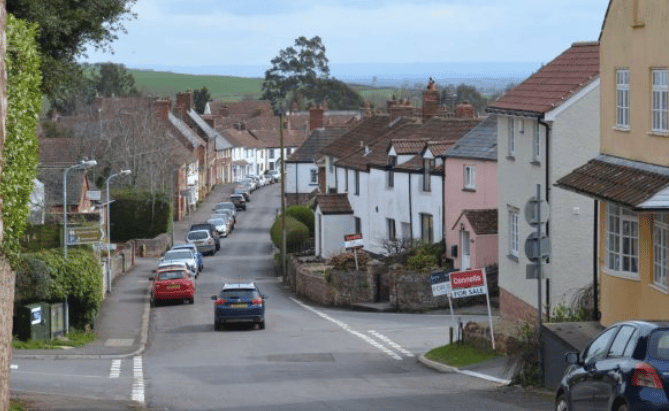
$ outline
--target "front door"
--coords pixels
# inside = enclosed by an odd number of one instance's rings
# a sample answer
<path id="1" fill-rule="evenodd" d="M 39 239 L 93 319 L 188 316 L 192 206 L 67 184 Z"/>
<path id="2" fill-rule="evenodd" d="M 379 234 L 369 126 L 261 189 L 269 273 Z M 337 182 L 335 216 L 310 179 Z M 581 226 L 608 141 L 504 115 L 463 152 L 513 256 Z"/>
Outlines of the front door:
<path id="1" fill-rule="evenodd" d="M 462 261 L 462 265 L 461 269 L 466 270 L 471 268 L 470 257 L 470 236 L 468 231 L 461 231 L 461 237 Z"/>

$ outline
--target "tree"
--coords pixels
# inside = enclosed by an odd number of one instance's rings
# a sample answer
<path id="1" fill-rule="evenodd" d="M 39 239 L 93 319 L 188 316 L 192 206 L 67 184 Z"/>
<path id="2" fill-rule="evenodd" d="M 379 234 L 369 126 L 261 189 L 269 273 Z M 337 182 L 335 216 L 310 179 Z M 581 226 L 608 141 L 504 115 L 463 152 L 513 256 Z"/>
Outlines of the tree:
<path id="1" fill-rule="evenodd" d="M 296 39 L 294 47 L 289 47 L 280 51 L 278 55 L 271 60 L 272 67 L 266 71 L 264 81 L 262 85 L 262 99 L 273 101 L 286 99 L 290 93 L 298 92 L 307 99 L 313 99 L 313 91 L 318 79 L 327 79 L 330 73 L 328 64 L 329 62 L 325 54 L 325 48 L 320 37 L 316 36 L 310 39 L 303 36 Z"/>
<path id="2" fill-rule="evenodd" d="M 125 32 L 124 22 L 135 17 L 130 8 L 137 0 L 77 0 L 6 0 L 7 11 L 16 17 L 40 25 L 37 40 L 42 57 L 42 92 L 53 102 L 58 102 L 69 95 L 71 90 L 79 83 L 82 73 L 81 67 L 76 62 L 76 58 L 85 55 L 88 44 L 96 49 L 109 50 L 112 42 L 117 39 L 117 32 Z"/>
<path id="3" fill-rule="evenodd" d="M 203 86 L 202 89 L 197 90 L 196 88 L 193 93 L 193 97 L 195 109 L 199 114 L 203 114 L 207 103 L 211 100 L 211 95 L 209 91 L 206 86 Z"/>
<path id="4" fill-rule="evenodd" d="M 321 79 L 317 80 L 314 90 L 313 98 L 316 102 L 327 101 L 328 108 L 334 110 L 359 109 L 364 103 L 362 97 L 353 89 L 341 81 L 334 78 L 329 78 L 327 79 Z"/>
<path id="5" fill-rule="evenodd" d="M 137 95 L 138 91 L 135 85 L 135 79 L 131 72 L 128 71 L 123 64 L 103 63 L 98 66 L 98 69 L 92 73 L 92 82 L 98 94 L 103 97 L 109 97 L 116 96 L 120 97 Z"/>

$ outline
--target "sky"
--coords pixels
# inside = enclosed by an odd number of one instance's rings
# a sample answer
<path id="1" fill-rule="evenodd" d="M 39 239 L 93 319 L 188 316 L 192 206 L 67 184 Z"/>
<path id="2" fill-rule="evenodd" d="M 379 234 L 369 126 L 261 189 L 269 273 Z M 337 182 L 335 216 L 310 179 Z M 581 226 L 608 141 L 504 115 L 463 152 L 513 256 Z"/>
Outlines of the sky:
<path id="1" fill-rule="evenodd" d="M 112 46 L 114 54 L 97 52 L 89 48 L 88 57 L 81 61 L 122 63 L 130 68 L 172 69 L 178 72 L 218 74 L 232 66 L 245 66 L 249 76 L 262 76 L 280 50 L 293 45 L 296 38 L 302 36 L 310 38 L 317 35 L 322 38 L 331 67 L 361 64 L 388 65 L 423 63 L 488 62 L 546 64 L 575 42 L 597 40 L 609 0 L 276 0 L 137 0 L 133 8 L 138 18 L 125 23 L 127 34 L 121 33 Z"/>

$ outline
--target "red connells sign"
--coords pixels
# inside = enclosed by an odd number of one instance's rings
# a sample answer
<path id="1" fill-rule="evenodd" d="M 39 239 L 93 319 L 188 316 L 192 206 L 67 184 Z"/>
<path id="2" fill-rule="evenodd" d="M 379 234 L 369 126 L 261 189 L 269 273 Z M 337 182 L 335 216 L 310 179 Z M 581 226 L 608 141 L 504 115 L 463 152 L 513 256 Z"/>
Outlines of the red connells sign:
<path id="1" fill-rule="evenodd" d="M 463 288 L 468 288 L 480 286 L 484 286 L 484 277 L 483 270 L 478 269 L 476 270 L 471 270 L 458 272 L 454 272 L 450 273 L 450 280 L 452 289 Z"/>

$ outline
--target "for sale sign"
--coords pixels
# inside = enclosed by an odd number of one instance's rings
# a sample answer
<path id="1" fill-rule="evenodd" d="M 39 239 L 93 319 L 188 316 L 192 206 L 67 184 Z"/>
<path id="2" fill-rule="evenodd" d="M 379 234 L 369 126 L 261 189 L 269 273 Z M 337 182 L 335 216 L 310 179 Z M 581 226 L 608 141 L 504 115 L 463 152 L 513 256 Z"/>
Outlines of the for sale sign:
<path id="1" fill-rule="evenodd" d="M 345 248 L 350 249 L 354 249 L 363 248 L 364 245 L 362 235 L 361 233 L 358 233 L 354 234 L 349 234 L 344 236 Z"/>
<path id="2" fill-rule="evenodd" d="M 487 294 L 487 289 L 484 270 L 480 269 L 470 270 L 450 273 L 451 298 L 461 298 Z"/>
<path id="3" fill-rule="evenodd" d="M 451 286 L 449 277 L 449 273 L 444 271 L 438 271 L 431 274 L 432 293 L 434 297 L 444 295 L 449 295 L 451 292 Z"/>

